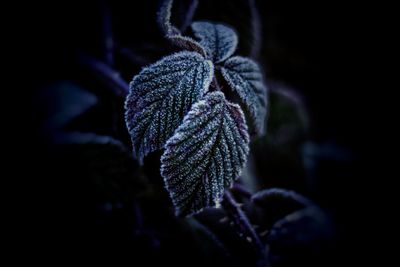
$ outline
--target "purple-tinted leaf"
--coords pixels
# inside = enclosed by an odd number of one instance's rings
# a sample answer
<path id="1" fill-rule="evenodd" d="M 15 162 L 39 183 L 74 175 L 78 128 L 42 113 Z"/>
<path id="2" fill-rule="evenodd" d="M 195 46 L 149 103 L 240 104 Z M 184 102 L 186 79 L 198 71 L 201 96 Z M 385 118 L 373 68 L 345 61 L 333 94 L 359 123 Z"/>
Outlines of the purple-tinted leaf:
<path id="1" fill-rule="evenodd" d="M 189 27 L 192 22 L 193 17 L 198 5 L 199 0 L 191 0 L 187 10 L 186 13 L 185 19 L 182 24 L 181 27 L 181 31 L 183 32 Z"/>
<path id="2" fill-rule="evenodd" d="M 243 113 L 239 106 L 228 102 L 222 92 L 213 92 L 208 94 L 201 100 L 194 104 L 191 110 L 185 117 L 183 122 L 168 141 L 166 145 L 166 149 L 161 159 L 161 173 L 164 178 L 166 187 L 169 192 L 176 210 L 176 215 L 189 215 L 199 212 L 204 208 L 218 206 L 226 188 L 238 177 L 245 164 L 249 151 L 249 138 Z"/>
<path id="3" fill-rule="evenodd" d="M 225 25 L 207 22 L 194 22 L 191 26 L 196 37 L 200 40 L 200 44 L 205 48 L 208 57 L 217 63 L 225 60 L 229 57 L 234 53 L 238 43 L 238 38 L 234 30 L 229 27 L 225 26 Z"/>
<path id="4" fill-rule="evenodd" d="M 255 2 L 258 1 L 246 0 L 232 0 L 228 1 L 224 0 L 202 0 L 199 5 L 198 10 L 198 14 L 204 14 L 207 20 L 214 21 L 221 21 L 229 25 L 234 28 L 240 40 L 240 43 L 236 52 L 241 55 L 253 58 L 258 58 L 260 49 L 262 46 L 262 24 L 260 20 L 260 15 L 258 11 L 262 12 Z"/>
<path id="5" fill-rule="evenodd" d="M 207 91 L 213 76 L 213 65 L 211 61 L 206 60 L 200 55 L 196 53 L 183 51 L 164 58 L 144 69 L 136 76 L 130 84 L 130 92 L 126 99 L 125 106 L 126 111 L 125 116 L 127 127 L 130 134 L 133 145 L 134 155 L 142 162 L 144 156 L 151 152 L 163 148 L 165 143 L 171 136 L 193 104 Z"/>
<path id="6" fill-rule="evenodd" d="M 311 201 L 303 196 L 293 191 L 283 189 L 279 188 L 270 188 L 272 189 L 268 189 L 260 191 L 256 193 L 252 196 L 252 201 L 256 204 L 260 205 L 261 206 L 267 205 L 272 202 L 276 204 L 280 201 L 285 202 L 292 202 L 297 204 L 301 207 L 305 207 L 308 206 L 313 205 L 312 201 Z"/>
<path id="7" fill-rule="evenodd" d="M 174 35 L 170 35 L 166 36 L 173 44 L 183 49 L 190 51 L 194 51 L 198 53 L 203 56 L 206 56 L 206 53 L 203 47 L 197 42 L 193 39 L 189 37 L 180 35 L 181 34 L 176 34 Z"/>
<path id="8" fill-rule="evenodd" d="M 267 101 L 267 88 L 263 81 L 263 76 L 257 63 L 248 58 L 236 56 L 227 60 L 221 70 L 223 76 L 233 90 L 235 90 L 246 106 L 254 122 L 256 133 L 260 135 L 264 134 Z"/>

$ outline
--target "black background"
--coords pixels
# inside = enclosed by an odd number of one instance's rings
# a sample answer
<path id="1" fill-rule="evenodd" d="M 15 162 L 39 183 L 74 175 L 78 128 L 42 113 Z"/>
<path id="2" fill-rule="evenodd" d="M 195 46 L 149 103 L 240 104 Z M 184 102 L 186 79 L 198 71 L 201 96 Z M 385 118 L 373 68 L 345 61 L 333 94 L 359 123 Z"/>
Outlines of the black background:
<path id="1" fill-rule="evenodd" d="M 366 259 L 353 249 L 367 247 L 368 231 L 363 231 L 370 211 L 366 209 L 365 174 L 368 170 L 361 164 L 368 141 L 365 133 L 370 131 L 369 123 L 371 104 L 367 99 L 363 74 L 366 53 L 361 38 L 365 30 L 359 6 L 336 2 L 330 3 L 324 2 L 298 1 L 294 3 L 286 1 L 257 1 L 262 19 L 264 45 L 261 52 L 260 60 L 267 72 L 267 77 L 283 81 L 296 88 L 303 95 L 313 123 L 311 139 L 317 142 L 334 142 L 354 153 L 356 160 L 344 165 L 328 165 L 320 167 L 321 187 L 317 202 L 333 209 L 340 228 L 340 248 L 338 252 L 338 262 Z M 65 175 L 55 168 L 47 154 L 41 155 L 43 141 L 37 136 L 35 116 L 27 115 L 27 128 L 33 131 L 21 141 L 25 149 L 26 167 L 30 174 L 23 194 L 29 199 L 21 201 L 23 209 L 22 237 L 29 241 L 21 245 L 28 251 L 35 251 L 40 243 L 39 253 L 33 253 L 34 257 L 47 258 L 47 254 L 57 255 L 59 262 L 83 257 L 88 260 L 104 259 L 97 254 L 110 252 L 110 260 L 129 253 L 112 253 L 114 245 L 122 249 L 122 244 L 98 244 L 94 236 L 97 232 L 87 233 L 96 219 L 88 210 L 92 197 L 86 187 L 80 188 L 73 182 L 65 182 Z M 86 74 L 79 66 L 76 55 L 82 51 L 98 57 L 101 53 L 101 9 L 99 3 L 68 1 L 58 1 L 54 3 L 37 3 L 26 5 L 20 21 L 23 31 L 18 34 L 22 39 L 24 57 L 19 65 L 21 77 L 29 81 L 29 85 L 22 89 L 24 96 L 28 101 L 28 109 L 35 113 L 35 105 L 30 101 L 38 89 L 59 79 L 72 79 L 81 80 Z M 161 42 L 162 38 L 156 24 L 157 1 L 113 1 L 108 5 L 112 13 L 114 36 L 127 45 L 148 41 Z M 208 19 L 215 15 L 216 10 L 204 10 L 197 15 L 203 19 Z M 139 69 L 133 69 L 122 73 L 129 80 Z M 80 203 L 72 203 L 69 195 L 79 195 Z M 124 243 L 124 239 L 111 241 Z M 94 248 L 96 252 L 88 252 Z"/>

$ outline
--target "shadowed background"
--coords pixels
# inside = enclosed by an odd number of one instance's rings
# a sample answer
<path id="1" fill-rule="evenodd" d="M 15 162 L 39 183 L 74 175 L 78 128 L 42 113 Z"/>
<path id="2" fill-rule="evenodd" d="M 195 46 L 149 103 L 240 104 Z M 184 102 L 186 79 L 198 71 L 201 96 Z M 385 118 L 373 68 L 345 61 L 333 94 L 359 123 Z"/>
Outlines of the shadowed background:
<path id="1" fill-rule="evenodd" d="M 172 216 L 171 205 L 159 174 L 159 155 L 155 154 L 146 159 L 144 168 L 140 170 L 135 162 L 127 161 L 123 151 L 101 147 L 57 146 L 44 128 L 50 115 L 68 100 L 51 89 L 74 88 L 83 104 L 92 107 L 82 116 L 67 122 L 65 130 L 91 132 L 104 136 L 111 136 L 129 144 L 129 139 L 123 121 L 123 98 L 115 97 L 108 85 L 84 64 L 87 56 L 102 61 L 106 60 L 104 50 L 104 17 L 110 18 L 114 50 L 114 67 L 127 82 L 145 66 L 176 50 L 164 40 L 156 22 L 159 1 L 105 1 L 97 3 L 66 1 L 47 4 L 34 3 L 34 11 L 27 17 L 29 57 L 23 68 L 29 70 L 30 90 L 26 90 L 30 104 L 29 128 L 34 130 L 28 146 L 29 167 L 38 179 L 30 181 L 33 209 L 28 213 L 30 240 L 43 239 L 43 251 L 72 261 L 81 257 L 90 261 L 126 261 L 131 265 L 140 266 L 143 259 L 149 264 L 161 262 L 183 265 L 187 262 L 182 255 L 188 256 L 203 264 L 217 263 L 235 266 L 254 265 L 252 252 L 224 227 L 214 229 L 209 221 L 212 216 L 197 219 L 214 230 L 228 245 L 229 255 L 224 254 L 224 249 L 204 235 L 202 226 L 196 221 L 177 219 Z M 360 99 L 361 90 L 356 71 L 359 54 L 356 39 L 358 26 L 353 17 L 354 11 L 344 5 L 322 3 L 279 1 L 256 1 L 261 20 L 262 41 L 257 59 L 264 68 L 268 87 L 280 93 L 271 94 L 267 137 L 252 144 L 254 170 L 257 175 L 256 189 L 281 187 L 301 193 L 314 201 L 328 214 L 334 229 L 332 236 L 323 241 L 322 251 L 300 246 L 278 248 L 284 259 L 275 266 L 292 266 L 293 262 L 307 266 L 329 266 L 354 257 L 353 247 L 363 246 L 362 233 L 359 224 L 360 205 L 354 195 L 354 185 L 358 185 L 361 174 L 360 161 L 364 144 L 363 133 L 367 127 L 364 113 L 368 105 Z M 251 23 L 251 16 L 246 8 L 246 1 L 205 1 L 200 2 L 194 19 L 219 21 L 232 25 L 239 33 L 238 54 L 248 56 L 252 42 L 248 27 Z M 253 218 L 269 223 L 268 215 Z M 271 214 L 279 213 L 279 208 L 272 206 Z M 82 90 L 91 94 L 82 95 Z M 310 241 L 311 246 L 320 246 Z"/>

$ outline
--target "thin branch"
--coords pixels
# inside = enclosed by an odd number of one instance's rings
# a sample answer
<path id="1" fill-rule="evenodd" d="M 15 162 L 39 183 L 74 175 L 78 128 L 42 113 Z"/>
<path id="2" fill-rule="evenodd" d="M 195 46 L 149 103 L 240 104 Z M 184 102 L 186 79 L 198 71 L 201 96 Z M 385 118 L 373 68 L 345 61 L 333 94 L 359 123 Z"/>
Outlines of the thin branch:
<path id="1" fill-rule="evenodd" d="M 137 227 L 140 229 L 142 229 L 144 225 L 144 222 L 142 213 L 141 208 L 137 202 L 133 202 L 133 208 L 136 221 Z"/>
<path id="2" fill-rule="evenodd" d="M 255 58 L 259 56 L 261 50 L 262 44 L 262 29 L 260 15 L 257 8 L 255 1 L 256 0 L 248 0 L 250 11 L 251 16 L 252 36 L 252 40 L 253 42 L 250 53 L 250 57 Z"/>
<path id="3" fill-rule="evenodd" d="M 214 76 L 211 82 L 211 87 L 212 87 L 217 91 L 222 91 L 222 89 L 218 82 L 218 81 L 215 75 Z"/>
<path id="4" fill-rule="evenodd" d="M 112 30 L 111 14 L 107 0 L 103 0 L 101 3 L 102 15 L 102 32 L 103 48 L 103 52 L 104 60 L 109 66 L 113 66 L 114 62 L 114 58 L 113 54 L 114 48 L 114 44 Z"/>
<path id="5" fill-rule="evenodd" d="M 279 188 L 270 188 L 272 189 L 267 189 L 260 191 L 256 193 L 252 196 L 252 201 L 257 204 L 262 204 L 262 203 L 270 198 L 277 198 L 283 200 L 290 201 L 304 207 L 311 206 L 315 205 L 312 201 L 301 195 L 293 191 Z"/>
<path id="6" fill-rule="evenodd" d="M 239 193 L 244 196 L 244 197 L 251 198 L 251 192 L 250 192 L 242 185 L 238 183 L 234 183 L 232 187 L 231 186 L 231 191 Z"/>
<path id="7" fill-rule="evenodd" d="M 185 13 L 186 15 L 182 24 L 180 28 L 180 29 L 182 33 L 191 25 L 193 18 L 194 15 L 198 5 L 198 0 L 191 0 L 188 8 Z"/>
<path id="8" fill-rule="evenodd" d="M 123 97 L 127 95 L 129 91 L 129 86 L 127 82 L 120 77 L 119 73 L 110 67 L 106 64 L 96 59 L 86 55 L 80 55 L 79 59 L 82 65 L 86 67 L 92 72 L 93 72 L 96 77 L 103 82 L 112 90 L 115 95 Z"/>
<path id="9" fill-rule="evenodd" d="M 115 44 L 115 51 L 120 55 L 130 61 L 133 65 L 138 66 L 142 66 L 146 65 L 150 63 L 150 61 L 143 56 L 139 54 L 128 48 L 120 46 L 121 45 Z"/>
<path id="10" fill-rule="evenodd" d="M 199 53 L 204 56 L 206 56 L 206 52 L 202 46 L 195 40 L 189 37 L 181 35 L 180 30 L 171 24 L 171 15 L 173 0 L 164 0 L 161 5 L 160 9 L 158 13 L 158 22 L 161 29 L 166 39 L 167 39 L 173 44 L 181 48 L 191 51 L 195 51 Z"/>
<path id="11" fill-rule="evenodd" d="M 260 257 L 265 258 L 266 248 L 261 241 L 260 238 L 249 221 L 245 213 L 241 209 L 239 204 L 235 200 L 230 192 L 226 191 L 223 198 L 222 205 L 225 209 L 228 215 L 234 224 L 237 228 L 239 233 L 243 234 L 246 239 L 253 245 Z"/>
<path id="12" fill-rule="evenodd" d="M 158 17 L 158 24 L 164 35 L 167 37 L 171 35 L 175 35 L 178 34 L 179 36 L 180 32 L 179 29 L 178 29 L 171 24 L 171 13 L 174 0 L 163 0 L 162 2 L 161 0 L 161 5 L 157 15 Z"/>

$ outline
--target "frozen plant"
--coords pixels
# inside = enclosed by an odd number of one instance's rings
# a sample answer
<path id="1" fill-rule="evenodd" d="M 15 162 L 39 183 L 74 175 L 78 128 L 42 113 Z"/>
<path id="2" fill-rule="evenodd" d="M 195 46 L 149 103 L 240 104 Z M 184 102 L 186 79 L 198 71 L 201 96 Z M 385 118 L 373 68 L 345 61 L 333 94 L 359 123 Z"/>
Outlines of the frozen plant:
<path id="1" fill-rule="evenodd" d="M 125 104 L 125 119 L 132 140 L 134 156 L 142 163 L 145 156 L 151 152 L 162 149 L 164 150 L 161 160 L 161 174 L 164 179 L 166 188 L 169 192 L 177 215 L 192 215 L 207 207 L 218 207 L 226 189 L 239 177 L 249 154 L 249 138 L 248 127 L 241 105 L 228 101 L 220 85 L 222 79 L 241 99 L 241 104 L 250 115 L 255 132 L 259 135 L 263 135 L 266 112 L 267 89 L 264 83 L 262 73 L 258 64 L 249 58 L 234 55 L 238 42 L 238 37 L 233 29 L 223 24 L 208 22 L 192 22 L 191 27 L 194 34 L 194 38 L 183 35 L 181 31 L 170 23 L 172 1 L 165 1 L 159 13 L 159 21 L 167 39 L 184 50 L 166 57 L 144 69 L 133 78 Z"/>

